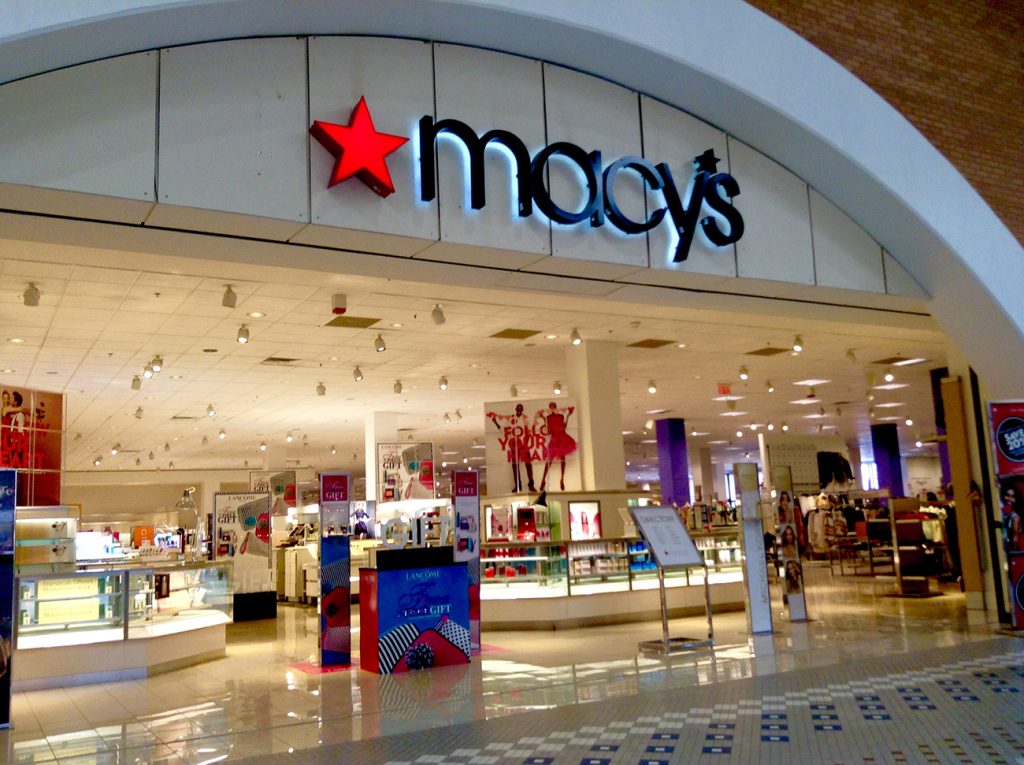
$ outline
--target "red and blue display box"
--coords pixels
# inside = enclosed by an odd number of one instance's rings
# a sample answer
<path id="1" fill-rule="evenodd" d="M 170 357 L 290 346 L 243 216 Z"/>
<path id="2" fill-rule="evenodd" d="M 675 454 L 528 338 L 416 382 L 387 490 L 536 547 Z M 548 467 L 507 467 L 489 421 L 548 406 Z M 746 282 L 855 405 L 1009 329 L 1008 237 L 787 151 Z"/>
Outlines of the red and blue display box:
<path id="1" fill-rule="evenodd" d="M 469 663 L 471 653 L 467 571 L 464 563 L 453 563 L 452 547 L 379 551 L 376 569 L 360 568 L 360 668 L 380 674 L 390 674 L 435 667 Z"/>

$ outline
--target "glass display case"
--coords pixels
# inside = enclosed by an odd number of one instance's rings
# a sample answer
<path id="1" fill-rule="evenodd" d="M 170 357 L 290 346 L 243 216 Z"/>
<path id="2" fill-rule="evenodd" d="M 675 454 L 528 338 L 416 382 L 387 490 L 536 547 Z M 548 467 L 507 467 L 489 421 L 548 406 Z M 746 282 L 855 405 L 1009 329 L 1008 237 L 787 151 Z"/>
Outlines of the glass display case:
<path id="1" fill-rule="evenodd" d="M 18 579 L 17 644 L 18 649 L 77 645 L 133 639 L 181 632 L 230 622 L 232 597 L 230 563 L 200 562 L 148 568 L 125 568 L 57 573 L 21 574 Z"/>
<path id="2" fill-rule="evenodd" d="M 15 532 L 15 566 L 22 573 L 48 573 L 74 570 L 76 561 L 76 535 L 79 525 L 78 514 L 73 508 L 62 506 L 48 507 L 20 507 L 16 509 Z"/>
<path id="3" fill-rule="evenodd" d="M 567 561 L 564 542 L 524 542 L 500 541 L 481 544 L 482 598 L 501 598 L 555 596 L 568 594 Z"/>

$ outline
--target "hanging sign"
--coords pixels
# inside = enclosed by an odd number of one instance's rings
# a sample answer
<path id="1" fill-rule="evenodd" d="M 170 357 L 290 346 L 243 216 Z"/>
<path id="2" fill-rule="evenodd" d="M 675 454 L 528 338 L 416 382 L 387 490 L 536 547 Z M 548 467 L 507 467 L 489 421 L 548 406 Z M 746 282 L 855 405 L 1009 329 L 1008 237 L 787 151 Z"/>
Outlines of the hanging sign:
<path id="1" fill-rule="evenodd" d="M 1024 629 L 1024 402 L 990 402 L 989 411 L 995 450 L 1004 546 L 1007 561 L 1008 589 L 1010 595 L 1013 626 L 1017 629 Z"/>
<path id="2" fill-rule="evenodd" d="M 480 551 L 480 512 L 479 475 L 476 471 L 458 470 L 452 473 L 455 537 L 455 547 L 454 558 L 456 562 L 465 562 L 468 576 L 469 608 L 469 619 L 472 653 L 479 654 L 481 637 L 480 624 L 480 582 L 481 574 Z"/>

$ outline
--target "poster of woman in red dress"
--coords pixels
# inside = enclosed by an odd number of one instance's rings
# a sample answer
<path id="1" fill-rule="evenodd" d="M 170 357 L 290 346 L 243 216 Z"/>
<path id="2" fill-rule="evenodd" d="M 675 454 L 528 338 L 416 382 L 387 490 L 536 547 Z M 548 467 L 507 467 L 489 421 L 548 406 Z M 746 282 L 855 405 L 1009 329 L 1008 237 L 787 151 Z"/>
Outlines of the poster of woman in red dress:
<path id="1" fill-rule="evenodd" d="M 539 490 L 544 491 L 551 463 L 556 460 L 560 463 L 560 490 L 565 491 L 565 475 L 566 457 L 574 452 L 577 447 L 576 441 L 567 432 L 567 423 L 574 411 L 574 406 L 568 406 L 560 409 L 554 401 L 548 404 L 547 410 L 539 410 L 536 416 L 545 422 L 547 433 L 547 442 L 545 466 Z"/>

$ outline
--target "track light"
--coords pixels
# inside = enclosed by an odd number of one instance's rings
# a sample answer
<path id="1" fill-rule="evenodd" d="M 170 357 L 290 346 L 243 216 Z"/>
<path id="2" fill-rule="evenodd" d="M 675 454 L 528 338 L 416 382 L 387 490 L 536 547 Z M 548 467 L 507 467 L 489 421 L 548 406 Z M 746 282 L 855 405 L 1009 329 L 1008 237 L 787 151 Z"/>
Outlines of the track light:
<path id="1" fill-rule="evenodd" d="M 462 417 L 461 411 L 457 409 L 454 414 L 457 421 L 461 421 Z"/>
<path id="2" fill-rule="evenodd" d="M 444 421 L 446 424 L 451 423 L 451 418 L 448 412 L 444 412 Z"/>
<path id="3" fill-rule="evenodd" d="M 153 359 L 150 365 L 155 373 L 161 372 L 163 368 L 163 361 L 161 355 L 156 355 Z"/>
<path id="4" fill-rule="evenodd" d="M 553 395 L 560 395 L 562 391 L 561 383 L 559 381 L 555 381 L 553 385 L 552 391 Z"/>
<path id="5" fill-rule="evenodd" d="M 519 392 L 517 387 L 515 384 L 511 384 L 509 391 L 510 398 L 517 398 Z"/>
<path id="6" fill-rule="evenodd" d="M 155 459 L 155 455 L 153 451 L 148 452 L 148 460 L 152 461 L 153 460 Z"/>
<path id="7" fill-rule="evenodd" d="M 135 461 L 135 465 L 138 466 L 142 465 L 141 464 L 141 458 L 139 457 L 137 457 Z"/>
<path id="8" fill-rule="evenodd" d="M 121 449 L 121 446 L 119 442 L 112 445 L 110 452 L 112 456 L 117 455 Z"/>
<path id="9" fill-rule="evenodd" d="M 250 334 L 249 329 L 246 324 L 242 324 L 239 329 L 236 336 L 237 342 L 241 344 L 246 344 L 249 340 Z"/>
<path id="10" fill-rule="evenodd" d="M 749 425 L 749 429 L 756 432 L 759 426 L 755 423 L 750 423 Z"/>
<path id="11" fill-rule="evenodd" d="M 31 307 L 35 307 L 39 305 L 41 293 L 34 283 L 30 282 L 23 294 L 23 302 L 25 306 Z"/>
<path id="12" fill-rule="evenodd" d="M 169 464 L 169 469 L 173 470 L 175 469 L 175 465 L 173 461 L 170 461 Z"/>
<path id="13" fill-rule="evenodd" d="M 781 430 L 784 432 L 788 432 L 789 428 L 788 424 L 784 422 L 783 422 L 781 426 Z"/>
<path id="14" fill-rule="evenodd" d="M 855 364 L 857 360 L 855 352 L 853 349 L 848 349 L 846 353 L 846 359 Z"/>
<path id="15" fill-rule="evenodd" d="M 207 416 L 212 417 L 216 416 L 216 411 L 212 403 L 209 403 L 206 412 Z"/>
<path id="16" fill-rule="evenodd" d="M 738 438 L 742 438 L 744 435 L 743 431 L 742 430 L 738 430 L 736 431 L 736 435 Z"/>
<path id="17" fill-rule="evenodd" d="M 143 377 L 148 380 L 152 378 L 154 374 L 154 370 L 150 364 L 147 364 L 144 369 L 143 373 Z"/>
<path id="18" fill-rule="evenodd" d="M 921 448 L 923 446 L 923 442 L 921 440 L 917 440 L 915 443 L 915 445 L 917 448 Z"/>
<path id="19" fill-rule="evenodd" d="M 448 386 L 448 380 L 446 376 L 441 376 L 438 382 L 438 386 L 441 391 L 445 391 Z"/>
<path id="20" fill-rule="evenodd" d="M 401 394 L 403 390 L 403 385 L 400 380 L 396 380 L 393 386 L 393 390 L 395 394 Z"/>
<path id="21" fill-rule="evenodd" d="M 223 429 L 221 429 L 218 434 L 218 438 L 223 441 L 226 437 L 226 431 Z"/>
<path id="22" fill-rule="evenodd" d="M 352 373 L 353 379 L 357 382 L 361 382 L 364 378 L 363 374 L 359 366 L 355 366 Z"/>
<path id="23" fill-rule="evenodd" d="M 574 328 L 570 334 L 570 340 L 572 345 L 578 346 L 582 343 L 582 339 L 579 332 L 577 328 Z"/>
<path id="24" fill-rule="evenodd" d="M 309 445 L 308 434 L 303 434 L 302 443 L 303 447 L 308 447 Z"/>
<path id="25" fill-rule="evenodd" d="M 739 372 L 739 380 L 745 381 L 749 379 L 749 372 L 745 366 L 741 366 Z"/>
<path id="26" fill-rule="evenodd" d="M 322 397 L 326 395 L 326 388 L 324 382 L 319 382 L 316 387 L 316 396 Z"/>
<path id="27" fill-rule="evenodd" d="M 378 334 L 374 342 L 375 351 L 379 353 L 386 351 L 386 345 L 384 340 L 381 334 Z"/>
<path id="28" fill-rule="evenodd" d="M 141 390 L 142 385 L 142 381 L 139 375 L 134 375 L 130 386 L 132 390 L 137 391 Z"/>
<path id="29" fill-rule="evenodd" d="M 802 352 L 803 348 L 803 343 L 801 335 L 795 335 L 792 345 L 792 350 L 797 353 Z"/>
<path id="30" fill-rule="evenodd" d="M 770 380 L 766 382 L 766 386 L 767 390 L 769 393 L 773 393 L 775 391 L 775 387 Z"/>
<path id="31" fill-rule="evenodd" d="M 330 452 L 333 456 L 337 454 L 337 450 L 336 446 L 332 445 L 330 448 Z"/>
<path id="32" fill-rule="evenodd" d="M 657 386 L 655 380 L 650 380 L 647 387 L 648 393 L 653 394 L 657 392 Z"/>
<path id="33" fill-rule="evenodd" d="M 94 458 L 93 462 L 94 466 L 98 466 L 100 465 L 102 461 L 102 457 L 98 455 Z"/>
<path id="34" fill-rule="evenodd" d="M 222 306 L 231 309 L 235 308 L 237 300 L 237 296 L 230 285 L 225 285 L 226 288 L 222 298 Z"/>
<path id="35" fill-rule="evenodd" d="M 203 446 L 208 446 L 209 443 L 208 438 L 206 435 L 204 435 L 201 442 Z"/>
<path id="36" fill-rule="evenodd" d="M 914 422 L 911 418 L 907 418 L 905 421 L 906 426 L 911 426 L 915 423 Z"/>
<path id="37" fill-rule="evenodd" d="M 886 383 L 891 383 L 895 379 L 893 373 L 891 369 L 887 367 L 883 376 Z"/>
<path id="38" fill-rule="evenodd" d="M 443 325 L 446 321 L 446 317 L 442 309 L 441 304 L 434 304 L 431 315 L 432 320 L 435 325 Z"/>
<path id="39" fill-rule="evenodd" d="M 286 443 L 290 443 L 289 444 L 293 442 L 294 438 L 293 434 L 289 431 L 286 435 Z"/>
<path id="40" fill-rule="evenodd" d="M 775 427 L 773 423 L 769 422 L 766 427 L 766 428 L 769 432 L 773 431 Z"/>
<path id="41" fill-rule="evenodd" d="M 267 449 L 267 445 L 266 441 L 261 441 L 259 445 L 259 450 L 264 453 Z"/>
<path id="42" fill-rule="evenodd" d="M 142 418 L 144 414 L 143 408 L 141 406 L 136 409 L 134 416 L 137 419 L 142 419 Z"/>

